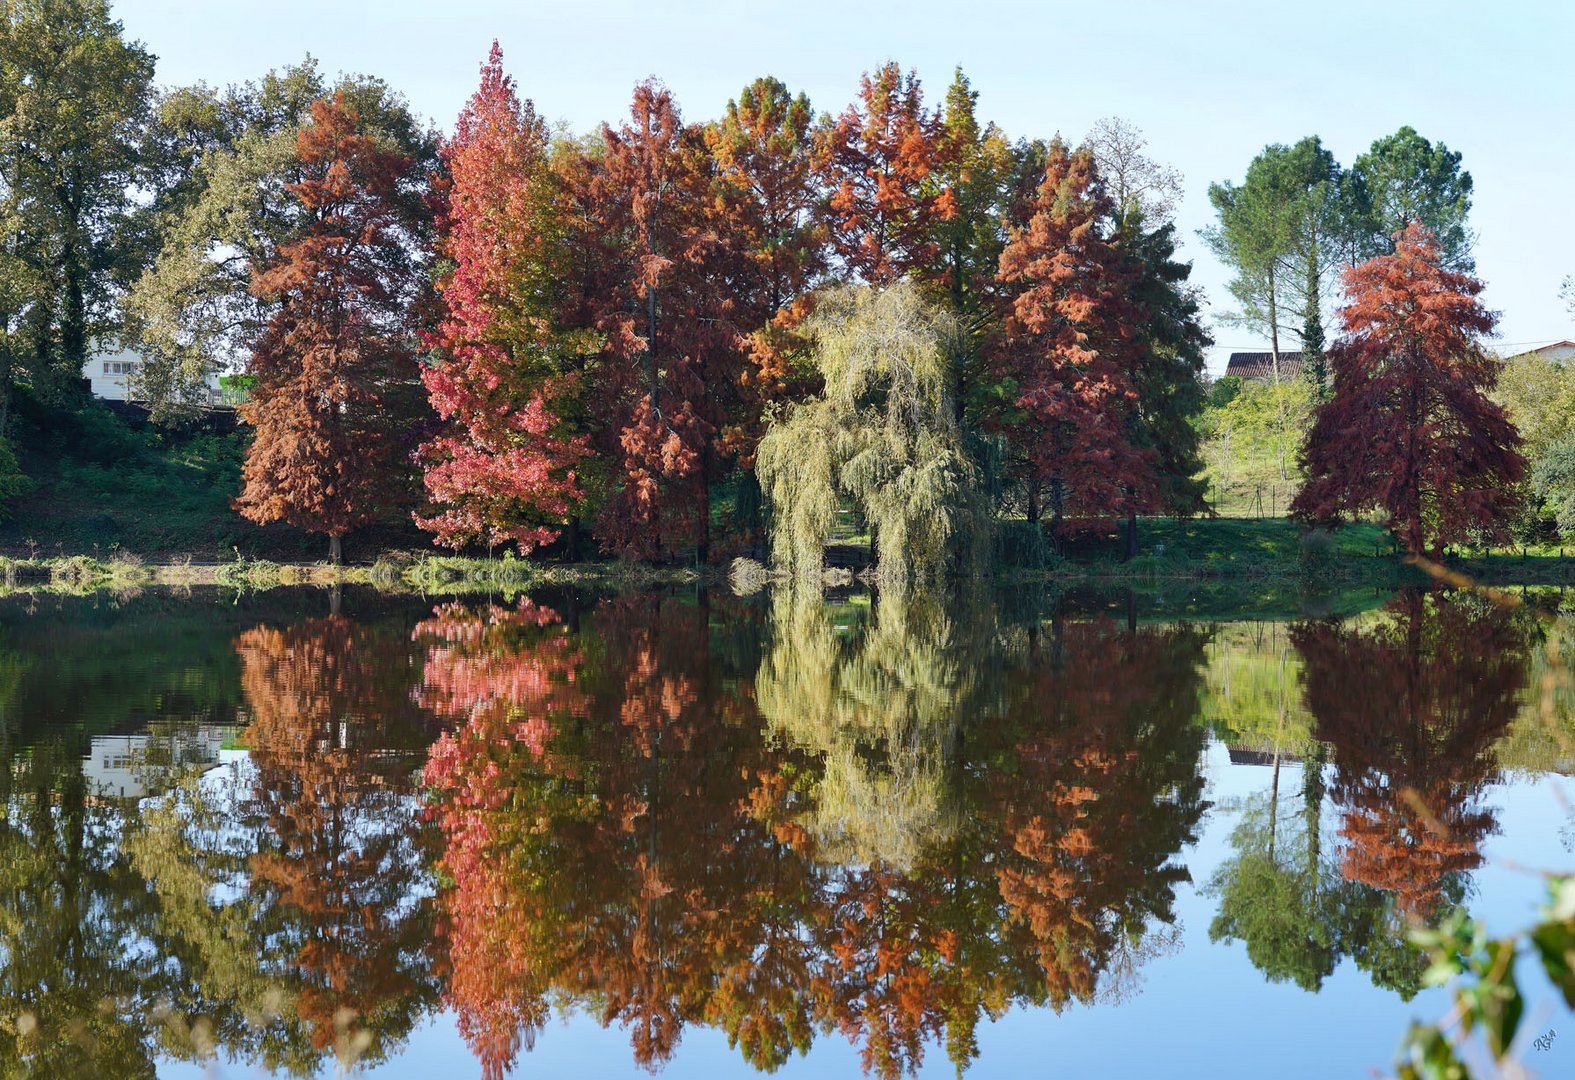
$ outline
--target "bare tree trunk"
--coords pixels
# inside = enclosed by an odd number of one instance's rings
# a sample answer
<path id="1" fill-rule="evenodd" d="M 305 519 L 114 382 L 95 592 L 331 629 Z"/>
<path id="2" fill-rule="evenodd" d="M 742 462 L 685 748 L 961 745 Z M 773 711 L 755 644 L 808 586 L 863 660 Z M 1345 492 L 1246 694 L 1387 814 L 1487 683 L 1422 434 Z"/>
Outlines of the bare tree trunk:
<path id="1" fill-rule="evenodd" d="M 330 535 L 330 543 L 329 548 L 330 556 L 330 560 L 333 566 L 338 567 L 342 565 L 342 538 L 340 534 L 335 533 Z"/>
<path id="2" fill-rule="evenodd" d="M 1128 499 L 1128 510 L 1126 532 L 1125 559 L 1130 560 L 1138 555 L 1138 525 L 1134 490 L 1129 485 L 1127 489 Z"/>

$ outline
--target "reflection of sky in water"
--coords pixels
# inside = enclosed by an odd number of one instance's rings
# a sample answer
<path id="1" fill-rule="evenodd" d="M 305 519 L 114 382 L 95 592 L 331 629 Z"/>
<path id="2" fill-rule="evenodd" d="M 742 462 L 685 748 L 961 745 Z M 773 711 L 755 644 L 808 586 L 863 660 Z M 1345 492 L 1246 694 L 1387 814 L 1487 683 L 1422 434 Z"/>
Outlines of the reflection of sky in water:
<path id="1" fill-rule="evenodd" d="M 1422 991 L 1409 1003 L 1373 987 L 1368 976 L 1346 958 L 1315 995 L 1288 983 L 1269 983 L 1248 961 L 1243 944 L 1208 942 L 1216 901 L 1197 892 L 1230 853 L 1229 838 L 1236 818 L 1219 807 L 1268 788 L 1268 767 L 1232 765 L 1222 744 L 1212 743 L 1207 754 L 1210 809 L 1197 844 L 1181 854 L 1195 885 L 1178 889 L 1176 911 L 1185 945 L 1173 955 L 1153 957 L 1140 968 L 1137 992 L 1121 1003 L 1071 1004 L 1063 1013 L 1019 1008 L 979 1029 L 979 1056 L 966 1077 L 1191 1077 L 1366 1078 L 1376 1066 L 1388 1075 L 1396 1046 L 1410 1019 L 1437 1019 L 1450 1008 L 1445 991 Z M 1545 894 L 1541 879 L 1511 866 L 1563 865 L 1559 830 L 1568 817 L 1556 792 L 1575 798 L 1575 781 L 1554 777 L 1493 786 L 1486 795 L 1503 829 L 1485 845 L 1486 864 L 1472 875 L 1467 907 L 1493 929 L 1516 930 L 1533 918 Z M 510 1075 L 520 1077 L 640 1078 L 651 1075 L 632 1063 L 626 1033 L 577 1014 L 550 1023 Z M 1575 1031 L 1555 990 L 1529 969 L 1521 975 L 1530 1007 L 1521 1031 L 1522 1059 L 1532 1076 L 1564 1077 L 1575 1062 Z M 471 1076 L 474 1059 L 455 1030 L 452 1017 L 443 1013 L 416 1030 L 403 1057 L 363 1074 L 386 1078 Z M 689 1026 L 673 1059 L 659 1075 L 674 1077 L 763 1077 L 744 1062 L 719 1030 Z M 794 1057 L 773 1076 L 789 1078 L 861 1077 L 857 1049 L 835 1034 L 818 1038 L 808 1056 Z M 956 1076 L 941 1047 L 932 1047 L 918 1076 L 938 1080 Z M 176 1080 L 214 1076 L 197 1066 L 165 1063 L 159 1075 Z M 1280 779 L 1282 798 L 1301 787 L 1301 768 L 1284 764 Z M 1545 1052 L 1531 1046 L 1538 1034 L 1569 1027 Z M 244 1066 L 225 1066 L 217 1075 L 238 1078 L 262 1075 Z M 1325 825 L 1332 837 L 1337 815 L 1325 804 Z"/>

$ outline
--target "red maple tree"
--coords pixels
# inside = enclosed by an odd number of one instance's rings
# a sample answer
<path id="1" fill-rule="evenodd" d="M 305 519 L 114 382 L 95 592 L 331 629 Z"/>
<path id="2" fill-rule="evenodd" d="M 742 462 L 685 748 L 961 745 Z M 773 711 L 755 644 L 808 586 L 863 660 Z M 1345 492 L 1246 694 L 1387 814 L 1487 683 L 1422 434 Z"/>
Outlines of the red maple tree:
<path id="1" fill-rule="evenodd" d="M 252 399 L 240 412 L 255 431 L 244 465 L 244 490 L 235 503 L 242 514 L 259 523 L 281 520 L 330 537 L 330 555 L 338 563 L 344 534 L 404 501 L 410 477 L 404 433 L 416 408 L 416 369 L 410 320 L 420 275 L 413 259 L 417 185 L 409 158 L 387 149 L 360 130 L 358 116 L 341 95 L 312 104 L 312 122 L 301 129 L 297 143 L 302 179 L 288 186 L 306 218 L 298 238 L 281 246 L 273 262 L 253 277 L 252 293 L 276 301 L 277 307 L 255 347 L 248 370 L 256 379 Z"/>
<path id="2" fill-rule="evenodd" d="M 584 436 L 572 430 L 572 416 L 580 410 L 582 337 L 559 327 L 556 294 L 573 256 L 565 241 L 547 127 L 503 71 L 501 50 L 494 42 L 478 89 L 459 116 L 453 137 L 441 148 L 448 179 L 439 220 L 439 251 L 453 266 L 438 282 L 445 314 L 429 342 L 441 358 L 421 373 L 433 406 L 448 425 L 422 448 L 424 480 L 434 511 L 416 519 L 443 543 L 457 546 L 474 539 L 516 543 L 523 553 L 553 540 L 576 513 L 585 493 L 577 471 L 590 451 Z"/>
<path id="3" fill-rule="evenodd" d="M 1397 235 L 1394 254 L 1377 257 L 1345 272 L 1348 302 L 1341 312 L 1344 334 L 1330 351 L 1334 396 L 1319 412 L 1301 453 L 1308 480 L 1292 504 L 1292 514 L 1305 521 L 1326 521 L 1372 509 L 1382 510 L 1411 553 L 1437 552 L 1476 533 L 1502 539 L 1520 499 L 1516 488 L 1527 472 L 1518 434 L 1503 408 L 1489 399 L 1498 377 L 1498 362 L 1481 347 L 1480 338 L 1493 330 L 1497 318 L 1477 301 L 1482 282 L 1444 268 L 1435 239 L 1418 223 Z"/>

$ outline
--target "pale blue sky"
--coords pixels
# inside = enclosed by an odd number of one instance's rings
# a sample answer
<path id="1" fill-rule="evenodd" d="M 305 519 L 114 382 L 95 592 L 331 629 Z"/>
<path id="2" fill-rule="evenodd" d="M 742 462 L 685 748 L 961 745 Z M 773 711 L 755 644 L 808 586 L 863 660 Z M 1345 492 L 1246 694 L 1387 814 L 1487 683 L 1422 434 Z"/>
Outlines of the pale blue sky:
<path id="1" fill-rule="evenodd" d="M 496 36 L 523 91 L 544 115 L 583 129 L 623 116 L 633 83 L 653 73 L 666 80 L 689 119 L 713 117 L 751 78 L 769 73 L 808 93 L 817 110 L 839 111 L 852 99 L 860 73 L 891 58 L 917 70 L 936 101 L 960 62 L 980 93 L 981 113 L 1015 135 L 1081 137 L 1100 116 L 1122 115 L 1147 133 L 1151 154 L 1184 172 L 1187 194 L 1177 219 L 1214 313 L 1229 309 L 1228 275 L 1195 237 L 1211 218 L 1205 190 L 1212 180 L 1239 178 L 1264 144 L 1318 134 L 1346 166 L 1375 138 L 1407 124 L 1461 152 L 1476 184 L 1473 224 L 1480 236 L 1477 258 L 1489 305 L 1503 313 L 1501 346 L 1575 337 L 1575 323 L 1556 295 L 1561 278 L 1575 272 L 1575 218 L 1568 192 L 1574 178 L 1575 4 L 1524 0 L 1287 4 L 1273 0 L 1143 0 L 1069 3 L 980 0 L 965 3 L 731 2 L 482 3 L 477 0 L 271 0 L 267 3 L 115 0 L 128 32 L 158 54 L 160 83 L 239 82 L 312 53 L 328 72 L 357 71 L 382 76 L 445 130 L 476 83 L 478 65 Z M 1230 347 L 1256 347 L 1252 334 L 1222 326 L 1211 368 Z"/>

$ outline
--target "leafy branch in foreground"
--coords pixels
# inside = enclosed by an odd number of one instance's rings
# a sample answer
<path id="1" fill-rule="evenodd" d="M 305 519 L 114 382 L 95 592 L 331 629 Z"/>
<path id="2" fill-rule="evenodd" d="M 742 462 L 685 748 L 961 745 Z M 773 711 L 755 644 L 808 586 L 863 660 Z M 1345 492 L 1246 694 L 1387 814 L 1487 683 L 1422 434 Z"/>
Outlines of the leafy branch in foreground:
<path id="1" fill-rule="evenodd" d="M 1563 995 L 1567 1004 L 1575 1009 L 1575 876 L 1551 878 L 1549 904 L 1543 909 L 1543 921 L 1524 934 L 1494 939 L 1488 937 L 1483 926 L 1460 910 L 1437 929 L 1414 929 L 1410 939 L 1431 952 L 1432 962 L 1422 978 L 1425 986 L 1442 986 L 1458 980 L 1452 1010 L 1444 1020 L 1434 1023 L 1413 1023 L 1401 1046 L 1397 1063 L 1400 1080 L 1466 1080 L 1471 1075 L 1458 1050 L 1464 1041 L 1478 1031 L 1496 1064 L 1507 1064 L 1525 1010 L 1525 1000 L 1516 978 L 1516 964 L 1524 955 L 1535 959 Z"/>

